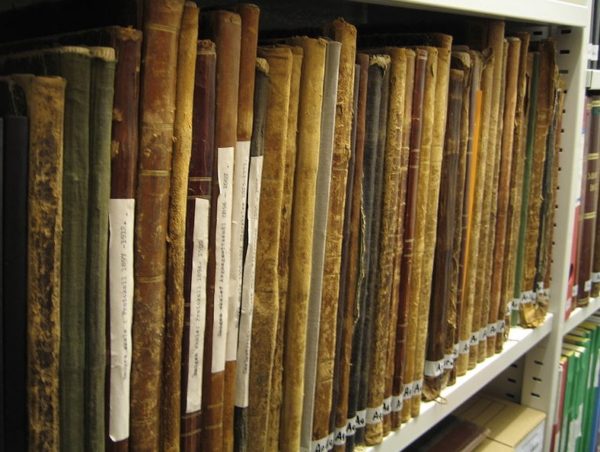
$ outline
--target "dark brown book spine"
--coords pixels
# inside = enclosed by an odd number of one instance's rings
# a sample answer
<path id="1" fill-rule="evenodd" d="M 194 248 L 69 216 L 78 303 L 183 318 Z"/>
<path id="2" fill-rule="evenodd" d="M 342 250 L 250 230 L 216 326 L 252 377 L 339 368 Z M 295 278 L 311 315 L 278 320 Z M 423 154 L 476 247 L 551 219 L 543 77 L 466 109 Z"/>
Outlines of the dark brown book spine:
<path id="1" fill-rule="evenodd" d="M 211 200 L 211 211 L 209 227 L 209 243 L 215 245 L 209 247 L 207 278 L 207 288 L 206 333 L 204 359 L 203 400 L 203 423 L 202 432 L 204 446 L 210 450 L 220 450 L 223 446 L 223 418 L 224 386 L 228 316 L 232 199 L 234 149 L 237 139 L 237 120 L 241 35 L 241 19 L 239 15 L 228 11 L 217 11 L 206 14 L 206 23 L 202 23 L 200 29 L 214 40 L 218 57 L 216 67 L 215 154 L 213 161 L 213 170 Z"/>
<path id="2" fill-rule="evenodd" d="M 136 202 L 135 253 L 135 287 L 133 321 L 133 363 L 131 379 L 131 428 L 130 435 L 132 448 L 153 450 L 160 448 L 160 399 L 162 380 L 166 287 L 167 228 L 176 87 L 176 64 L 179 29 L 184 5 L 184 0 L 146 1 L 144 31 L 143 63 L 141 87 L 140 150 L 138 164 L 138 178 Z"/>
<path id="3" fill-rule="evenodd" d="M 184 281 L 185 315 L 182 344 L 181 425 L 181 450 L 189 452 L 199 450 L 201 439 L 201 421 L 203 368 L 208 364 L 203 360 L 206 326 L 207 284 L 207 258 L 210 245 L 208 227 L 211 209 L 213 162 L 215 152 L 214 139 L 215 98 L 216 92 L 216 54 L 214 42 L 207 40 L 199 40 L 197 47 L 195 85 L 193 97 L 192 140 L 187 196 L 186 230 L 185 274 Z"/>
<path id="4" fill-rule="evenodd" d="M 410 146 L 407 175 L 406 206 L 404 216 L 404 228 L 402 258 L 400 266 L 400 296 L 398 308 L 398 318 L 396 342 L 394 380 L 392 402 L 392 429 L 399 428 L 404 404 L 404 400 L 410 400 L 412 396 L 411 383 L 405 377 L 406 373 L 406 363 L 409 303 L 409 283 L 412 277 L 414 240 L 416 223 L 417 199 L 417 189 L 419 177 L 419 173 L 425 82 L 428 56 L 427 51 L 419 48 L 416 52 L 414 83 L 414 90 L 412 94 L 412 109 L 410 137 Z"/>

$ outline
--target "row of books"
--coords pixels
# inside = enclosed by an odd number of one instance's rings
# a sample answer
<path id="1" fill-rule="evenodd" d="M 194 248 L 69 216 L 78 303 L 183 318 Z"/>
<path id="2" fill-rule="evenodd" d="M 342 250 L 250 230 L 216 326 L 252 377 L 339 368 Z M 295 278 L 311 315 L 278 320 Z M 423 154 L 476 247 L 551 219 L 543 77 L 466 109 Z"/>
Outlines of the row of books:
<path id="1" fill-rule="evenodd" d="M 559 369 L 559 382 L 551 448 L 554 451 L 597 451 L 600 439 L 600 314 L 596 313 L 566 335 L 564 339 Z"/>
<path id="2" fill-rule="evenodd" d="M 340 18 L 325 26 L 322 37 L 281 37 L 258 44 L 259 8 L 248 4 L 200 13 L 194 2 L 154 0 L 145 7 L 143 31 L 113 27 L 0 45 L 1 103 L 4 122 L 4 260 L 3 299 L 4 433 L 6 449 L 60 450 L 339 450 L 380 443 L 387 433 L 419 414 L 421 400 L 435 400 L 447 385 L 501 349 L 512 321 L 531 328 L 543 322 L 546 314 L 563 94 L 553 40 L 533 42 L 526 32 L 507 37 L 503 21 L 469 22 L 469 37 L 457 43 L 450 34 L 358 34 L 356 28 Z"/>

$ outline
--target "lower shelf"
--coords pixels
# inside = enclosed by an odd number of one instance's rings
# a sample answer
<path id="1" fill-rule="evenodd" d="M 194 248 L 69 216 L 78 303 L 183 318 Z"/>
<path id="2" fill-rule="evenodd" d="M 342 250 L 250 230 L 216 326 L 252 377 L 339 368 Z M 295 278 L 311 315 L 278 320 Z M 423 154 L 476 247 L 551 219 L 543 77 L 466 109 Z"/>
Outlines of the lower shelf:
<path id="1" fill-rule="evenodd" d="M 458 377 L 455 384 L 442 391 L 443 403 L 435 401 L 421 404 L 421 411 L 419 416 L 402 425 L 401 429 L 388 435 L 380 445 L 366 449 L 371 452 L 392 451 L 397 451 L 401 450 L 409 445 L 443 419 L 485 386 L 505 369 L 548 335 L 552 328 L 552 314 L 548 314 L 544 324 L 535 329 L 525 329 L 518 327 L 511 328 L 508 339 L 505 343 L 502 353 L 497 354 L 481 363 L 474 369 L 462 377 Z"/>

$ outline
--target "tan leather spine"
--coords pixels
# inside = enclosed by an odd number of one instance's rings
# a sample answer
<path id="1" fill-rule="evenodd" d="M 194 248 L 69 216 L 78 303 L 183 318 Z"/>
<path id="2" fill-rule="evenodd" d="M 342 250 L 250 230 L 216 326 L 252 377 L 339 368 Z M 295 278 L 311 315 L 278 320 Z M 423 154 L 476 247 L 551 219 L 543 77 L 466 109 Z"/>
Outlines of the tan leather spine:
<path id="1" fill-rule="evenodd" d="M 438 204 L 442 166 L 448 104 L 448 96 L 450 72 L 450 65 L 452 38 L 446 34 L 446 39 L 438 49 L 437 74 L 436 78 L 433 129 L 427 200 L 427 210 L 425 222 L 424 249 L 420 288 L 419 326 L 415 362 L 415 374 L 414 379 L 422 382 L 426 349 L 431 293 L 432 284 L 431 284 L 436 241 L 438 210 Z M 418 416 L 420 409 L 421 393 L 413 395 L 411 406 L 411 413 L 413 417 Z"/>
<path id="2" fill-rule="evenodd" d="M 180 446 L 181 380 L 181 357 L 184 309 L 184 271 L 187 194 L 189 167 L 191 151 L 193 98 L 198 28 L 198 8 L 194 2 L 185 2 L 179 39 L 177 70 L 176 101 L 169 212 L 167 251 L 167 295 L 165 329 L 165 344 L 161 406 L 161 451 L 178 451 Z"/>
<path id="3" fill-rule="evenodd" d="M 177 51 L 179 31 L 184 4 L 183 0 L 145 1 L 145 12 L 142 77 L 141 84 L 141 124 L 138 180 L 136 204 L 135 253 L 135 285 L 133 323 L 133 361 L 131 375 L 130 445 L 135 449 L 151 450 L 160 448 L 160 399 L 162 383 L 162 368 L 164 352 L 164 332 L 166 288 L 167 230 L 176 87 Z"/>
<path id="4" fill-rule="evenodd" d="M 284 333 L 288 286 L 289 259 L 290 239 L 292 220 L 292 208 L 296 159 L 296 143 L 299 97 L 303 51 L 301 47 L 292 46 L 292 74 L 290 89 L 285 157 L 283 199 L 282 203 L 279 250 L 278 259 L 279 301 L 279 315 L 277 321 L 277 328 L 274 357 L 272 365 L 267 434 L 267 450 L 274 450 L 278 448 L 281 406 L 282 402 Z"/>
<path id="5" fill-rule="evenodd" d="M 412 260 L 412 268 L 408 290 L 409 311 L 409 318 L 406 336 L 406 356 L 404 372 L 404 385 L 411 385 L 410 398 L 404 400 L 402 411 L 402 421 L 406 422 L 411 418 L 412 391 L 415 381 L 421 379 L 422 370 L 416 368 L 418 330 L 426 325 L 419 324 L 420 298 L 420 293 L 423 265 L 423 257 L 425 246 L 425 233 L 426 225 L 430 159 L 432 147 L 436 82 L 438 53 L 437 48 L 427 47 L 427 66 L 425 78 L 425 87 L 423 109 L 422 137 L 420 153 L 415 225 L 414 248 Z"/>
<path id="6" fill-rule="evenodd" d="M 304 354 L 306 343 L 307 312 L 310 283 L 311 265 L 310 251 L 312 247 L 316 180 L 320 139 L 321 112 L 326 44 L 324 40 L 302 37 L 291 40 L 293 44 L 303 47 L 304 53 L 300 91 L 298 121 L 298 141 L 293 210 L 293 224 L 291 236 L 289 282 L 288 297 L 295 302 L 286 307 L 286 317 L 283 383 L 283 403 L 280 426 L 280 448 L 284 451 L 297 451 L 300 446 L 300 437 L 304 380 Z"/>
<path id="7" fill-rule="evenodd" d="M 60 447 L 59 413 L 60 290 L 62 221 L 63 137 L 65 80 L 58 77 L 36 77 L 29 75 L 15 75 L 12 79 L 24 89 L 27 101 L 29 122 L 28 190 L 27 279 L 27 403 L 29 430 L 28 435 L 29 451 L 41 450 L 58 451 Z"/>
<path id="8" fill-rule="evenodd" d="M 498 188 L 498 202 L 496 235 L 493 256 L 492 283 L 490 295 L 491 300 L 488 324 L 498 321 L 498 311 L 503 301 L 502 294 L 502 285 L 505 261 L 504 261 L 508 228 L 508 213 L 510 197 L 510 187 L 513 153 L 515 116 L 517 105 L 517 88 L 519 69 L 519 61 L 521 49 L 521 41 L 517 38 L 508 38 L 505 106 L 503 120 L 504 124 L 501 141 L 501 157 Z M 493 355 L 496 351 L 497 329 L 487 337 L 487 357 Z"/>
<path id="9" fill-rule="evenodd" d="M 256 263 L 255 297 L 254 301 L 249 386 L 248 428 L 253 438 L 248 443 L 248 451 L 266 451 L 271 374 L 276 342 L 279 300 L 278 269 L 281 210 L 283 199 L 287 122 L 292 71 L 292 51 L 286 47 L 262 48 L 257 53 L 268 62 L 271 87 L 268 100 L 265 133 L 263 171 L 261 186 L 261 194 Z"/>
<path id="10" fill-rule="evenodd" d="M 315 389 L 315 399 L 313 419 L 312 440 L 318 440 L 329 435 L 329 419 L 331 411 L 333 384 L 333 372 L 335 356 L 335 337 L 339 288 L 342 238 L 348 168 L 352 122 L 352 103 L 354 86 L 354 64 L 356 53 L 356 28 L 342 19 L 336 19 L 327 28 L 327 33 L 332 39 L 341 43 L 340 62 L 339 66 L 333 154 L 330 184 L 330 200 L 328 209 L 321 307 L 321 314 L 318 343 L 318 360 Z"/>

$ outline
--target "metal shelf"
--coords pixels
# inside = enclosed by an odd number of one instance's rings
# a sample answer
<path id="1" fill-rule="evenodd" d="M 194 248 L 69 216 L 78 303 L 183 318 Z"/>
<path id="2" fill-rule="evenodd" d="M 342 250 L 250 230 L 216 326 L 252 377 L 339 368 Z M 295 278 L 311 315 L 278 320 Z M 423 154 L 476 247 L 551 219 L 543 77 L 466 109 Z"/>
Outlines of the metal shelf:
<path id="1" fill-rule="evenodd" d="M 588 25 L 589 17 L 586 0 L 500 0 L 493 1 L 469 0 L 450 0 L 442 2 L 438 0 L 359 0 L 363 2 L 392 6 L 400 6 L 415 9 L 430 10 L 475 16 L 483 16 L 545 24 L 568 25 L 578 27 L 584 27 Z"/>
<path id="2" fill-rule="evenodd" d="M 401 429 L 388 435 L 380 445 L 366 449 L 371 452 L 396 451 L 402 450 L 456 409 L 485 386 L 516 360 L 535 346 L 550 333 L 553 323 L 553 314 L 548 314 L 544 324 L 535 329 L 525 329 L 518 327 L 511 328 L 508 341 L 504 345 L 503 351 L 487 359 L 465 375 L 457 378 L 456 384 L 445 389 L 441 394 L 446 403 L 434 402 L 424 402 L 421 406 L 421 412 L 419 416 L 402 425 Z"/>
<path id="3" fill-rule="evenodd" d="M 584 321 L 591 315 L 595 312 L 600 309 L 600 298 L 592 298 L 587 306 L 582 308 L 575 308 L 572 312 L 568 319 L 565 321 L 563 329 L 563 335 L 568 333 L 574 328 Z"/>

